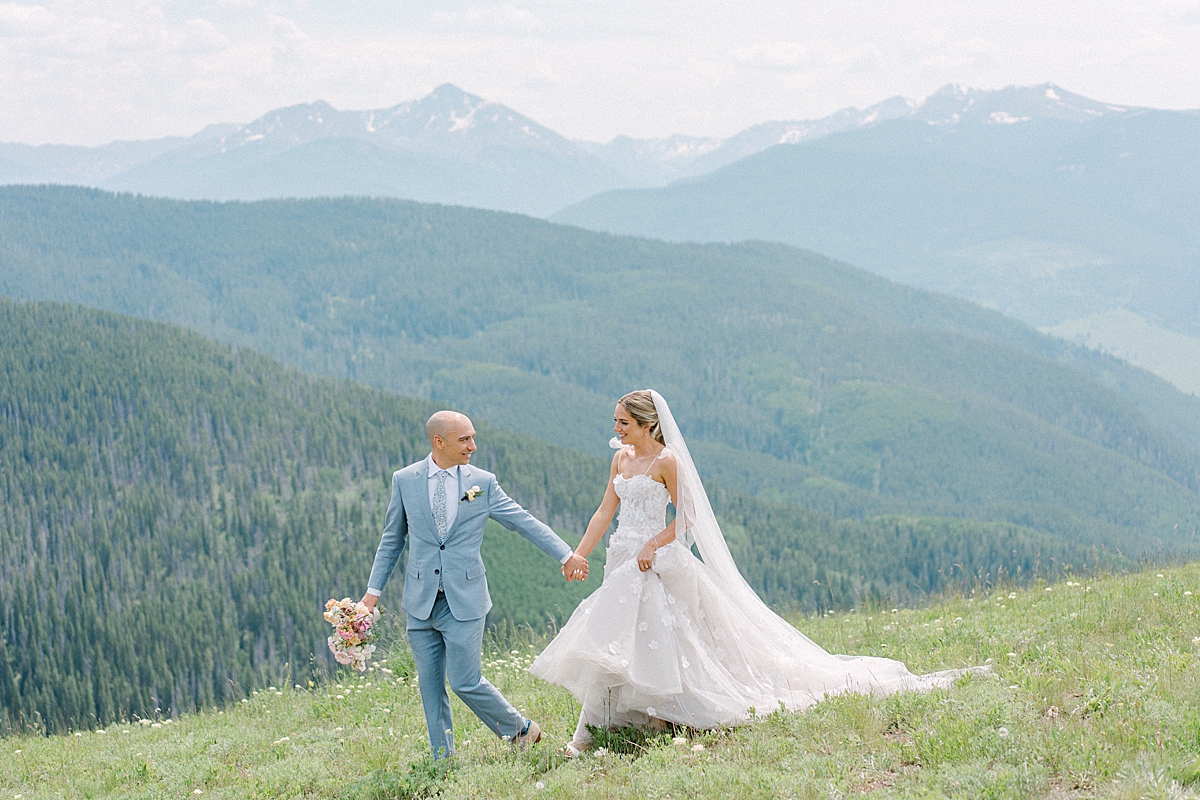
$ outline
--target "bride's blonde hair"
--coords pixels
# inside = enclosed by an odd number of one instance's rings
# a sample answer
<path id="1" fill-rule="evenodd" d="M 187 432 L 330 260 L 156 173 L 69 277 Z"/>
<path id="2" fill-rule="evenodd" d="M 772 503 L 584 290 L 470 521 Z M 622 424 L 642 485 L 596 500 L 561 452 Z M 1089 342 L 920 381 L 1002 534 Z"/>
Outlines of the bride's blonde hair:
<path id="1" fill-rule="evenodd" d="M 666 444 L 660 427 L 658 413 L 651 392 L 647 390 L 636 390 L 623 396 L 618 402 L 629 414 L 631 418 L 641 426 L 649 426 L 652 438 L 660 444 Z"/>

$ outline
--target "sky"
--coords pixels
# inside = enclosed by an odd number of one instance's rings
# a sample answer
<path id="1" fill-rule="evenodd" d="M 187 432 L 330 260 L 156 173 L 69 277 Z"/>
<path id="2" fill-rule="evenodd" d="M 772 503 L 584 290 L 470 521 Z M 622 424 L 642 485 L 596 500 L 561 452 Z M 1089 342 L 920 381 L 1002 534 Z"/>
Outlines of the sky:
<path id="1" fill-rule="evenodd" d="M 949 82 L 985 89 L 1050 82 L 1100 101 L 1165 108 L 1200 108 L 1200 0 L 960 1 L 706 0 L 514 0 L 510 2 L 379 0 L 55 0 L 0 2 L 0 142 L 84 144 L 194 133 L 209 123 L 250 121 L 273 108 L 322 99 L 341 109 L 385 108 L 422 96 L 444 82 L 510 106 L 570 138 L 606 141 L 619 134 L 651 139 L 677 133 L 723 137 L 765 120 L 818 118 L 848 106 L 863 107 L 895 95 L 921 99 Z"/>

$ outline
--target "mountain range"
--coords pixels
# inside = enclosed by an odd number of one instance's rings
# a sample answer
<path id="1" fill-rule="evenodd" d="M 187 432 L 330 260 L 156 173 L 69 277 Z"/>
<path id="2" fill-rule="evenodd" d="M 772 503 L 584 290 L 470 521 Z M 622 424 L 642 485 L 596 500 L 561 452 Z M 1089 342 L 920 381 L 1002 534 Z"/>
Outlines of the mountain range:
<path id="1" fill-rule="evenodd" d="M 551 220 L 609 232 L 681 241 L 777 240 L 826 254 L 899 281 L 960 296 L 1023 321 L 1123 355 L 1194 392 L 1194 349 L 1200 345 L 1200 112 L 1133 109 L 1093 103 L 1052 86 L 980 94 L 951 86 L 908 114 L 793 145 L 774 146 L 705 175 L 658 188 L 616 190 L 594 196 L 552 216 Z M 1152 354 L 1146 347 L 1113 312 L 1130 314 L 1166 348 Z"/>
<path id="2" fill-rule="evenodd" d="M 187 199 L 250 200 L 276 197 L 381 196 L 520 212 L 599 230 L 686 241 L 778 240 L 833 256 L 902 282 L 953 293 L 1089 347 L 1120 355 L 1194 393 L 1197 389 L 1194 351 L 1200 347 L 1200 270 L 1198 266 L 1200 113 L 1156 110 L 1093 101 L 1051 84 L 983 91 L 950 84 L 921 102 L 894 97 L 864 109 L 848 108 L 820 120 L 763 122 L 728 138 L 678 135 L 657 139 L 618 137 L 604 144 L 569 140 L 513 110 L 446 84 L 420 99 L 379 110 L 338 111 L 323 101 L 275 110 L 250 123 L 213 125 L 194 135 L 93 147 L 0 145 L 0 183 L 61 183 Z"/>
<path id="3" fill-rule="evenodd" d="M 186 199 L 249 200 L 273 197 L 351 195 L 390 196 L 543 215 L 601 190 L 626 184 L 600 160 L 558 134 L 503 105 L 486 101 L 448 84 L 417 100 L 378 110 L 340 111 L 321 101 L 274 110 L 249 123 L 212 125 L 190 137 L 114 143 L 99 147 L 0 145 L 0 183 L 65 183 Z"/>
<path id="4" fill-rule="evenodd" d="M 465 205 L 544 216 L 599 192 L 622 187 L 648 187 L 705 174 L 779 144 L 795 144 L 896 119 L 912 119 L 939 125 L 984 115 L 989 123 L 1004 124 L 1036 117 L 1083 120 L 1129 112 L 1063 92 L 1052 101 L 1033 90 L 974 92 L 951 85 L 921 103 L 896 96 L 864 109 L 848 108 L 816 120 L 779 120 L 756 124 L 728 138 L 676 135 L 658 139 L 615 138 L 606 143 L 572 141 L 510 108 L 444 84 L 423 98 L 382 109 L 343 112 L 322 101 L 273 110 L 246 124 L 214 124 L 191 136 L 141 141 L 120 141 L 97 147 L 0 144 L 0 184 L 61 183 L 185 199 L 246 200 L 292 196 L 368 195 Z"/>

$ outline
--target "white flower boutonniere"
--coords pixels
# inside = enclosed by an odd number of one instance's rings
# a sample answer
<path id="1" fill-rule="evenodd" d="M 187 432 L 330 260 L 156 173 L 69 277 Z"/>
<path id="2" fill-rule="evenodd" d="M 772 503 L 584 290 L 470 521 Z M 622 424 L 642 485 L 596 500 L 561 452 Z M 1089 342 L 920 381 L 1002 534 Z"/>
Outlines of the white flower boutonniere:
<path id="1" fill-rule="evenodd" d="M 478 497 L 482 490 L 477 484 L 468 489 L 462 498 L 460 498 L 460 503 L 464 501 L 471 502 Z"/>

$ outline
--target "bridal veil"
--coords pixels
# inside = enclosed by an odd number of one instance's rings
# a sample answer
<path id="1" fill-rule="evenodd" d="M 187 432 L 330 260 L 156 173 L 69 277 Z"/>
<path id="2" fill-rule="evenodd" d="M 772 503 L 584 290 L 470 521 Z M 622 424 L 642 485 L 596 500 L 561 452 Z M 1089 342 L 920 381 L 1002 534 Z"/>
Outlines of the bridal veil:
<path id="1" fill-rule="evenodd" d="M 859 657 L 830 654 L 767 607 L 741 575 L 730 552 L 686 444 L 666 401 L 657 391 L 651 391 L 665 443 L 676 457 L 677 473 L 676 505 L 676 536 L 686 547 L 694 544 L 703 563 L 697 567 L 709 575 L 697 585 L 719 593 L 720 597 L 702 599 L 702 604 L 722 607 L 723 617 L 739 621 L 732 644 L 737 651 L 736 660 L 746 659 L 749 675 L 741 671 L 746 700 L 762 701 L 768 697 L 790 709 L 802 709 L 830 695 L 844 693 L 884 694 L 907 690 L 922 690 L 950 684 L 968 671 L 987 672 L 981 668 L 948 670 L 921 675 L 912 674 L 900 661 L 875 657 Z"/>

